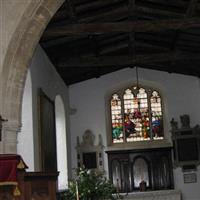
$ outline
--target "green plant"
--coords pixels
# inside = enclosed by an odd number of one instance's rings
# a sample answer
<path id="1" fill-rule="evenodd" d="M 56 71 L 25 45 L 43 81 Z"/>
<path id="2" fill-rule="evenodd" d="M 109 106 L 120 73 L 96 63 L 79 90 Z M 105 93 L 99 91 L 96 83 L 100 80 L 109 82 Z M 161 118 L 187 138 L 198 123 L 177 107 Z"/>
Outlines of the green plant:
<path id="1" fill-rule="evenodd" d="M 88 170 L 84 168 L 80 168 L 76 170 L 76 178 L 69 182 L 69 188 L 65 195 L 66 199 L 75 200 L 77 200 L 77 194 L 78 192 L 79 199 L 82 200 L 111 200 L 115 199 L 112 194 L 116 192 L 115 188 L 114 187 L 110 181 L 106 179 L 106 178 L 102 172 L 95 170 Z"/>

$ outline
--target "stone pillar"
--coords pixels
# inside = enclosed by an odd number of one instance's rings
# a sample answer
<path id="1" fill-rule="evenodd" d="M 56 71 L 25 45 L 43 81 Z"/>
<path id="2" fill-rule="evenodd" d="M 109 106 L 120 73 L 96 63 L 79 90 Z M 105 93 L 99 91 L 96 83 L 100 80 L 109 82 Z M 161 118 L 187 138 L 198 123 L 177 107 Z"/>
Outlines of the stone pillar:
<path id="1" fill-rule="evenodd" d="M 0 141 L 0 154 L 3 154 L 3 141 Z"/>
<path id="2" fill-rule="evenodd" d="M 19 132 L 21 125 L 19 122 L 21 119 L 21 109 L 22 97 L 27 68 L 31 60 L 33 53 L 38 42 L 41 36 L 49 21 L 55 13 L 59 7 L 63 4 L 64 0 L 30 0 L 24 1 L 20 4 L 16 1 L 6 1 L 2 4 L 5 8 L 4 12 L 0 12 L 1 13 L 0 18 L 6 19 L 6 30 L 0 31 L 1 35 L 7 38 L 2 41 L 3 47 L 2 55 L 0 51 L 0 60 L 4 61 L 0 63 L 0 114 L 5 117 L 9 120 L 8 122 L 3 124 L 2 133 L 2 139 L 0 142 L 0 153 L 17 153 L 17 133 Z M 0 25 L 5 25 L 5 21 L 0 19 Z M 13 10 L 12 16 L 8 14 L 10 10 Z"/>
<path id="3" fill-rule="evenodd" d="M 17 152 L 17 134 L 20 130 L 21 126 L 18 122 L 14 121 L 9 121 L 3 124 L 2 133 L 2 139 L 0 147 L 0 153 L 9 154 L 16 154 Z"/>

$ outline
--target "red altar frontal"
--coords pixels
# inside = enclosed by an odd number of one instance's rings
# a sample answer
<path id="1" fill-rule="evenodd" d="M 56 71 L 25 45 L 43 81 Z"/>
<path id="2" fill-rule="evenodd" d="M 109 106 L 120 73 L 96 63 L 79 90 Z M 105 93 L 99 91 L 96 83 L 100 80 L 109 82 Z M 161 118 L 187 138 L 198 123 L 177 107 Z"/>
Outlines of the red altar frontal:
<path id="1" fill-rule="evenodd" d="M 56 184 L 57 180 L 58 172 L 26 172 L 27 166 L 23 160 L 20 155 L 6 154 L 0 154 L 0 200 L 48 200 L 56 200 Z"/>
<path id="2" fill-rule="evenodd" d="M 18 184 L 18 174 L 20 170 L 25 171 L 26 168 L 28 168 L 21 157 L 22 156 L 10 154 L 1 154 L 0 157 L 0 186 L 2 186 L 0 191 L 4 189 L 5 190 L 13 190 L 13 196 L 15 196 L 16 197 L 21 195 L 21 193 Z"/>

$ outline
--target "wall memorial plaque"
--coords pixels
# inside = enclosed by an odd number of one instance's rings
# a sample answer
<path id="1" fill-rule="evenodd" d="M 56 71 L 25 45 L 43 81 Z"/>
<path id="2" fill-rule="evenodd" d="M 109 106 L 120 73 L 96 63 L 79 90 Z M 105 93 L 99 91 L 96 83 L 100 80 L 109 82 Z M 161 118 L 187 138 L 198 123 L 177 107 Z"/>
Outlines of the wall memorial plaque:
<path id="1" fill-rule="evenodd" d="M 196 183 L 197 181 L 197 177 L 196 173 L 186 173 L 183 175 L 184 181 L 184 183 Z"/>
<path id="2" fill-rule="evenodd" d="M 180 117 L 182 123 L 181 128 L 179 128 L 177 122 L 172 119 L 171 122 L 171 128 L 173 144 L 174 156 L 174 163 L 175 167 L 179 167 L 178 166 L 182 167 L 183 171 L 186 171 L 183 169 L 189 169 L 187 166 L 191 166 L 190 167 L 190 171 L 196 168 L 200 163 L 200 126 L 198 125 L 192 128 L 190 126 L 190 120 L 188 115 L 184 115 Z"/>

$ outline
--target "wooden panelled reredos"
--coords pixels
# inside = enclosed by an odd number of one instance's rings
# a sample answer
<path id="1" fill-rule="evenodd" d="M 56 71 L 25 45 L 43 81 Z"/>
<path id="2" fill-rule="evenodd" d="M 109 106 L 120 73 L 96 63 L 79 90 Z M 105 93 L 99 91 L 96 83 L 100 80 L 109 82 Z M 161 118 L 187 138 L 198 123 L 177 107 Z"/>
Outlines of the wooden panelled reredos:
<path id="1" fill-rule="evenodd" d="M 140 190 L 144 191 L 165 190 L 174 188 L 173 171 L 172 161 L 171 154 L 171 147 L 164 148 L 142 149 L 123 150 L 107 151 L 108 156 L 109 174 L 110 179 L 115 186 L 119 192 L 131 192 Z M 141 188 L 141 183 L 145 183 L 145 188 Z"/>

